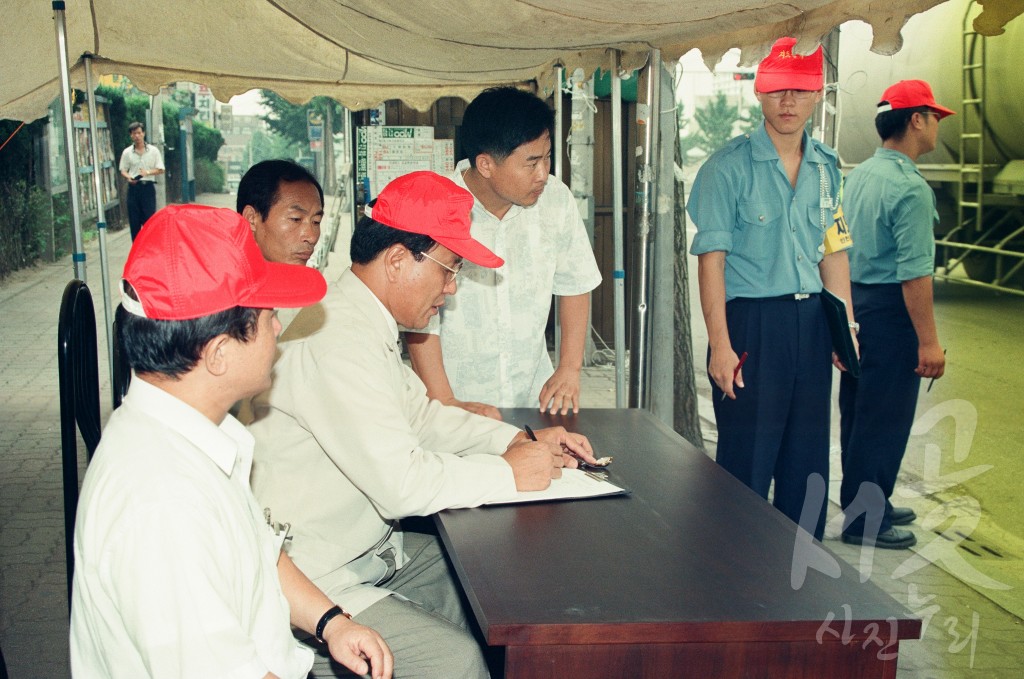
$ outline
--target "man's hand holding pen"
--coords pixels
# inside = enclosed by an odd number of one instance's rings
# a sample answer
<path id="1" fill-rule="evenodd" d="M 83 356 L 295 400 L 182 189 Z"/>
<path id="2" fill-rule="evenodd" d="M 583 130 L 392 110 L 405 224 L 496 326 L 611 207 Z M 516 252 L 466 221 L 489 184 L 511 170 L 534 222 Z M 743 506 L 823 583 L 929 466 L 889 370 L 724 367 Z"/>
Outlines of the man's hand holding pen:
<path id="1" fill-rule="evenodd" d="M 728 397 L 736 400 L 734 385 L 740 388 L 744 387 L 742 368 L 748 356 L 746 352 L 738 357 L 731 348 L 726 352 L 715 352 L 713 349 L 709 366 L 709 371 L 712 377 L 723 393 L 722 400 Z"/>
<path id="2" fill-rule="evenodd" d="M 562 427 L 551 427 L 534 431 L 528 428 L 526 432 L 522 432 L 514 438 L 502 457 L 512 466 L 517 488 L 522 491 L 547 489 L 552 478 L 560 478 L 562 467 L 574 468 L 578 466 L 577 457 L 591 463 L 596 462 L 591 445 L 585 436 L 567 431 Z"/>

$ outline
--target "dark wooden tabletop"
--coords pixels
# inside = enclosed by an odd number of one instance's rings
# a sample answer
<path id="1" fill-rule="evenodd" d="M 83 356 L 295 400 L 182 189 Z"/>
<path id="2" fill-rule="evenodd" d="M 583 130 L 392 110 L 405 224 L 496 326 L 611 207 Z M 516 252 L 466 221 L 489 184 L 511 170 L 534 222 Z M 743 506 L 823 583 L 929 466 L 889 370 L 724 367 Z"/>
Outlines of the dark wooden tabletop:
<path id="1" fill-rule="evenodd" d="M 629 496 L 443 511 L 434 519 L 488 644 L 716 642 L 809 640 L 821 634 L 824 621 L 833 620 L 828 637 L 845 632 L 850 640 L 919 638 L 921 622 L 871 582 L 862 583 L 856 570 L 818 543 L 800 549 L 836 570 L 836 576 L 794 564 L 796 525 L 656 419 L 643 410 L 586 409 L 577 416 L 546 416 L 532 409 L 503 410 L 507 422 L 539 428 L 559 424 L 589 436 L 597 456 L 613 455 L 609 480 L 632 490 Z"/>

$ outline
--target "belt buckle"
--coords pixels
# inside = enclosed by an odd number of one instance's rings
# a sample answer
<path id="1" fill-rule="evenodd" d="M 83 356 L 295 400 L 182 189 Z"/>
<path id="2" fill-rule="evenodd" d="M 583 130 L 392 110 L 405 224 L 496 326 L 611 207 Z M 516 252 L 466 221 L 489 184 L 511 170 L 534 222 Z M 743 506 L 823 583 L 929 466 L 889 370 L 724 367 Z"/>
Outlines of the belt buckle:
<path id="1" fill-rule="evenodd" d="M 794 299 L 798 301 L 810 298 L 810 294 L 806 293 L 797 293 L 793 295 Z"/>

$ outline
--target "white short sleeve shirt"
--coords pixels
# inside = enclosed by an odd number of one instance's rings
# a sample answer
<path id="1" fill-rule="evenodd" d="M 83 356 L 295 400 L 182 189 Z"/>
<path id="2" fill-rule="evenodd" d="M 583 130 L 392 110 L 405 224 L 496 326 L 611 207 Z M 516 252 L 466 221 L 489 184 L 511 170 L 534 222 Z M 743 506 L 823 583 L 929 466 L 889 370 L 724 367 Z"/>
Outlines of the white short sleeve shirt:
<path id="1" fill-rule="evenodd" d="M 459 275 L 457 293 L 448 298 L 438 317 L 433 318 L 426 331 L 440 335 L 445 370 L 457 399 L 490 403 L 500 407 L 536 407 L 541 388 L 553 371 L 544 335 L 553 295 L 570 296 L 587 293 L 599 285 L 602 279 L 577 204 L 568 187 L 552 175 L 537 204 L 529 207 L 513 206 L 500 221 L 476 199 L 472 211 L 471 235 L 505 260 L 504 266 L 492 270 L 467 262 Z M 460 162 L 452 179 L 466 189 L 463 173 L 470 168 L 468 159 Z"/>

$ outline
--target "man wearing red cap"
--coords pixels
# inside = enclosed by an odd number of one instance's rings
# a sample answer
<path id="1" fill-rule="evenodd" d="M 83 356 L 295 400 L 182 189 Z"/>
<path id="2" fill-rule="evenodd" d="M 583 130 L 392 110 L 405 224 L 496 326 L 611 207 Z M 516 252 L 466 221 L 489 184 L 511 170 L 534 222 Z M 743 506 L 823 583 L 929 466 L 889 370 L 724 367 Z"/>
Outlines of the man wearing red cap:
<path id="1" fill-rule="evenodd" d="M 249 487 L 254 439 L 227 411 L 234 402 L 268 387 L 279 327 L 274 307 L 311 305 L 324 296 L 326 283 L 315 269 L 265 262 L 244 218 L 229 210 L 194 206 L 172 206 L 155 214 L 136 238 L 125 265 L 118 319 L 124 353 L 135 374 L 122 405 L 113 413 L 85 477 L 77 515 L 70 643 L 72 673 L 80 677 L 255 677 L 306 678 L 313 655 L 293 638 L 291 624 L 317 635 L 337 660 L 361 675 L 371 670 L 374 679 L 391 677 L 392 655 L 378 633 L 350 620 L 300 572 L 281 548 L 287 532 L 263 514 Z"/>
<path id="2" fill-rule="evenodd" d="M 488 676 L 481 652 L 467 628 L 457 589 L 436 536 L 405 529 L 398 520 L 513 497 L 518 490 L 543 489 L 574 459 L 562 454 L 564 447 L 594 461 L 587 438 L 555 428 L 537 431 L 539 442 L 530 442 L 518 428 L 428 398 L 424 384 L 401 360 L 399 326 L 422 329 L 456 290 L 456 281 L 464 259 L 486 269 L 502 265 L 502 260 L 470 236 L 471 193 L 432 172 L 415 172 L 389 182 L 356 227 L 350 245 L 352 265 L 330 288 L 322 304 L 300 312 L 290 328 L 275 370 L 273 387 L 253 400 L 256 459 L 252 479 L 255 495 L 279 520 L 291 523 L 294 537 L 290 553 L 300 568 L 357 620 L 379 630 L 396 655 L 396 676 L 431 678 Z"/>
<path id="3" fill-rule="evenodd" d="M 911 523 L 917 517 L 911 508 L 893 507 L 890 500 L 912 426 L 921 379 L 942 377 L 945 361 L 934 321 L 932 281 L 935 254 L 934 227 L 938 219 L 934 193 L 916 167 L 917 158 L 936 147 L 939 121 L 954 112 L 936 103 L 928 82 L 907 79 L 891 86 L 884 92 L 874 121 L 883 146 L 850 173 L 845 186 L 846 213 L 857 244 L 850 257 L 853 305 L 860 323 L 861 371 L 859 380 L 843 374 L 840 388 L 841 436 L 843 471 L 840 502 L 846 514 L 842 538 L 844 542 L 896 549 L 908 548 L 917 542 L 913 532 L 897 527 Z"/>
<path id="4" fill-rule="evenodd" d="M 773 505 L 820 540 L 823 536 L 828 482 L 831 373 L 831 341 L 819 295 L 823 287 L 849 300 L 849 267 L 836 210 L 841 179 L 835 152 L 806 134 L 805 126 L 823 92 L 822 48 L 805 57 L 795 52 L 795 39 L 778 39 L 758 68 L 754 86 L 764 114 L 764 123 L 751 133 L 734 139 L 705 163 L 693 183 L 688 210 L 698 229 L 690 251 L 698 257 L 701 302 L 709 337 L 708 373 L 711 380 L 718 435 L 717 462 L 766 499 L 774 480 Z M 804 514 L 805 499 L 812 510 Z M 747 356 L 741 367 L 739 354 Z"/>

